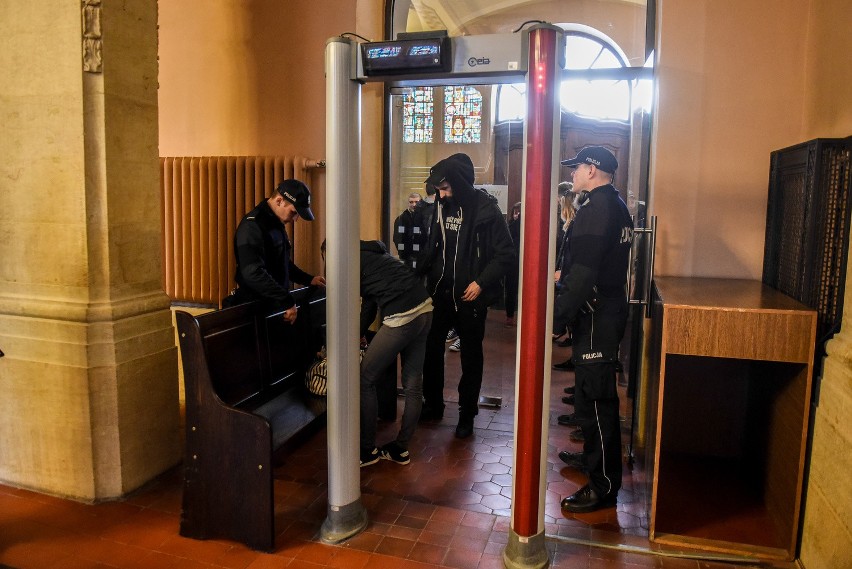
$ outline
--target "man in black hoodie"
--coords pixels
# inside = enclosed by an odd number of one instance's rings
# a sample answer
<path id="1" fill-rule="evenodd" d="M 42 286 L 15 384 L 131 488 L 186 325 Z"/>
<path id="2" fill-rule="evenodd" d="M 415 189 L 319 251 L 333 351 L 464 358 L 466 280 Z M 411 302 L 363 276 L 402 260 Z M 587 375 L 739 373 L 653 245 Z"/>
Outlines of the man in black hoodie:
<path id="1" fill-rule="evenodd" d="M 515 252 L 506 222 L 495 198 L 482 189 L 473 188 L 474 166 L 469 156 L 459 153 L 440 161 L 433 166 L 426 182 L 436 188 L 438 197 L 423 259 L 417 273 L 426 275 L 428 289 L 434 304 L 433 322 L 427 340 L 424 368 L 424 420 L 437 420 L 443 417 L 444 359 L 445 342 L 449 329 L 454 327 L 460 337 L 462 375 L 459 381 L 459 421 L 455 434 L 459 439 L 469 437 L 473 432 L 473 421 L 478 412 L 478 401 L 482 381 L 483 359 L 482 345 L 488 306 L 499 299 L 502 291 L 500 279 L 515 263 Z"/>
<path id="2" fill-rule="evenodd" d="M 421 280 L 398 259 L 391 256 L 381 241 L 360 241 L 360 293 L 362 300 L 360 324 L 362 338 L 380 309 L 382 317 L 382 324 L 365 353 L 361 366 L 360 402 L 361 408 L 360 431 L 361 467 L 376 463 L 380 458 L 403 464 L 410 463 L 408 444 L 419 420 L 422 404 L 422 373 L 426 339 L 432 320 L 432 302 Z M 378 401 L 375 387 L 390 365 L 395 365 L 397 355 L 402 355 L 402 382 L 405 398 L 405 404 L 399 432 L 397 438 L 378 449 L 375 444 Z"/>

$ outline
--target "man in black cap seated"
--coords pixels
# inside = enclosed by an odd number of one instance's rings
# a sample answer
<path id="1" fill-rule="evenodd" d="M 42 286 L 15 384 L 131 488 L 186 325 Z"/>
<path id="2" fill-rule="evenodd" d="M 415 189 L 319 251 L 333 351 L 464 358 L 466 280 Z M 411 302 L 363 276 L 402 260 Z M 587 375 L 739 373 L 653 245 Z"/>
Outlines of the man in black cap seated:
<path id="1" fill-rule="evenodd" d="M 222 302 L 224 307 L 260 299 L 269 304 L 271 309 L 284 310 L 284 320 L 291 324 L 295 322 L 297 315 L 297 308 L 290 292 L 291 283 L 325 286 L 325 279 L 321 276 L 310 275 L 295 265 L 291 258 L 291 245 L 284 225 L 302 218 L 309 222 L 315 218 L 310 206 L 310 191 L 302 181 L 287 179 L 280 183 L 272 196 L 262 201 L 244 216 L 237 229 L 234 239 L 234 249 L 237 267 L 235 278 L 238 288 Z"/>
<path id="2" fill-rule="evenodd" d="M 449 330 L 454 327 L 461 340 L 461 358 L 462 376 L 459 382 L 459 420 L 455 433 L 456 438 L 467 438 L 473 434 L 474 418 L 477 414 L 483 367 L 482 344 L 488 305 L 499 299 L 502 292 L 500 279 L 514 264 L 515 254 L 506 221 L 495 198 L 482 189 L 474 188 L 474 167 L 469 155 L 458 153 L 440 161 L 432 167 L 426 183 L 436 187 L 438 199 L 422 262 L 417 268 L 418 274 L 427 276 L 427 287 L 434 304 L 433 321 L 427 340 L 424 368 L 424 407 L 421 417 L 425 420 L 438 420 L 443 417 L 444 359 L 445 342 Z"/>
<path id="3" fill-rule="evenodd" d="M 633 233 L 633 224 L 625 204 L 611 183 L 618 164 L 613 154 L 604 147 L 593 146 L 582 149 L 576 156 L 560 163 L 573 168 L 573 192 L 578 194 L 577 209 L 567 242 L 570 259 L 566 274 L 561 278 L 562 289 L 554 304 L 554 333 L 562 334 L 570 323 L 572 332 L 573 360 L 575 367 L 575 416 L 581 427 L 584 439 L 583 452 L 574 454 L 563 451 L 559 456 L 563 461 L 588 473 L 590 483 L 561 501 L 562 509 L 573 513 L 588 512 L 615 505 L 617 494 L 621 486 L 622 464 L 616 370 L 619 346 L 625 330 L 628 304 L 625 291 L 628 262 Z"/>

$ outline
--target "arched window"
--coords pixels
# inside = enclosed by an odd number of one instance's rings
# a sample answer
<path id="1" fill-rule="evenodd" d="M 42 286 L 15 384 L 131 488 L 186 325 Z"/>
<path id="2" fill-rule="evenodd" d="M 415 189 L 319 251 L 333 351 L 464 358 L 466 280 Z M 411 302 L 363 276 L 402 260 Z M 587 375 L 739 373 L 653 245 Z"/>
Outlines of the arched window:
<path id="1" fill-rule="evenodd" d="M 403 100 L 403 143 L 433 143 L 433 119 L 434 107 L 432 87 L 416 87 L 405 93 Z"/>
<path id="2" fill-rule="evenodd" d="M 593 118 L 629 121 L 631 109 L 631 85 L 627 79 L 570 79 L 562 81 L 560 88 L 560 103 L 563 110 L 579 115 Z M 618 47 L 596 34 L 569 29 L 566 33 L 566 69 L 577 70 L 621 69 L 627 66 L 627 62 Z M 501 85 L 498 91 L 497 122 L 523 118 L 526 110 L 525 90 L 526 84 Z"/>
<path id="3" fill-rule="evenodd" d="M 454 86 L 444 88 L 444 143 L 477 143 L 481 142 L 482 116 L 482 95 L 475 87 Z"/>

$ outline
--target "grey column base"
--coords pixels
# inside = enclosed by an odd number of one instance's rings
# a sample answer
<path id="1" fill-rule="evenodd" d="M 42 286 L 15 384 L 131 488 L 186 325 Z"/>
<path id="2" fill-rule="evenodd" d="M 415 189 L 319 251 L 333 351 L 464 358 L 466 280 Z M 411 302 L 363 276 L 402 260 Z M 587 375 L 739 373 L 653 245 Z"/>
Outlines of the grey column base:
<path id="1" fill-rule="evenodd" d="M 510 529 L 508 536 L 508 542 L 503 552 L 503 560 L 504 566 L 508 569 L 543 569 L 550 566 L 550 559 L 545 544 L 545 536 L 544 531 L 528 538 L 523 538 Z"/>
<path id="2" fill-rule="evenodd" d="M 337 544 L 363 531 L 368 526 L 368 519 L 366 511 L 361 502 L 360 497 L 354 502 L 344 506 L 334 507 L 329 505 L 327 518 L 322 525 L 319 539 L 326 544 Z"/>

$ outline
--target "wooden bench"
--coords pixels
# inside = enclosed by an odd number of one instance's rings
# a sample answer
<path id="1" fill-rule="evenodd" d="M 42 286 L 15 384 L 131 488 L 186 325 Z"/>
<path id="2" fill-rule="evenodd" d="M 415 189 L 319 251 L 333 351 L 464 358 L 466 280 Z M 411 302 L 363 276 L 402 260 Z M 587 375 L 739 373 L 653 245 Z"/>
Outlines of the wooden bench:
<path id="1" fill-rule="evenodd" d="M 308 433 L 306 426 L 320 427 L 325 422 L 326 398 L 311 395 L 304 386 L 305 372 L 315 358 L 325 320 L 325 294 L 306 287 L 293 292 L 300 310 L 293 326 L 285 322 L 280 312 L 268 315 L 254 302 L 196 316 L 183 311 L 176 311 L 184 374 L 186 405 L 186 447 L 180 535 L 198 539 L 225 537 L 241 542 L 256 550 L 272 551 L 274 547 L 273 455 Z"/>

